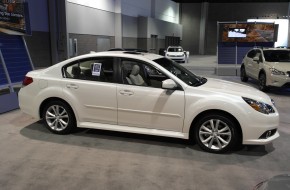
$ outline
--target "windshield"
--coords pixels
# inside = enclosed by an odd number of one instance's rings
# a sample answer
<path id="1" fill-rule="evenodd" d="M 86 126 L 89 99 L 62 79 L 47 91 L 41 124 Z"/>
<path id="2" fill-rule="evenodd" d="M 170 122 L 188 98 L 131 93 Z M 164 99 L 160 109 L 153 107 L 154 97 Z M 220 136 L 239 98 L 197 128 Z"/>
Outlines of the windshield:
<path id="1" fill-rule="evenodd" d="M 168 48 L 168 52 L 183 52 L 182 48 Z"/>
<path id="2" fill-rule="evenodd" d="M 191 86 L 199 86 L 205 83 L 206 83 L 207 79 L 202 77 L 200 77 L 194 74 L 179 64 L 169 59 L 165 58 L 159 58 L 159 59 L 152 60 L 157 63 L 169 71 L 180 79 L 187 84 Z"/>
<path id="3" fill-rule="evenodd" d="M 265 59 L 268 62 L 290 62 L 290 51 L 286 50 L 265 50 L 263 51 Z"/>

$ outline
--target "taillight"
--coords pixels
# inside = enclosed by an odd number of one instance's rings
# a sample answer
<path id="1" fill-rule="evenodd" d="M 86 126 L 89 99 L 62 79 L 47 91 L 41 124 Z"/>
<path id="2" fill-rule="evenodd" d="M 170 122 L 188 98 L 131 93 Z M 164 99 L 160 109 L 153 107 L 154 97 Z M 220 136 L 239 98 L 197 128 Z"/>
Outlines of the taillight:
<path id="1" fill-rule="evenodd" d="M 26 86 L 32 83 L 33 82 L 33 78 L 25 76 L 25 77 L 22 83 L 23 86 Z"/>

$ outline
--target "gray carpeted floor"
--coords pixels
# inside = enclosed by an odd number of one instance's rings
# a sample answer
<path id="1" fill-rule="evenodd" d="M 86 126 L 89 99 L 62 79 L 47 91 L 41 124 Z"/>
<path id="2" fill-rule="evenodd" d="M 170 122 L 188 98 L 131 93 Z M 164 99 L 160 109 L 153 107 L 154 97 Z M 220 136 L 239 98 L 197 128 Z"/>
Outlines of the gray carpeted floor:
<path id="1" fill-rule="evenodd" d="M 285 90 L 273 90 L 269 95 L 274 99 L 281 116 L 280 125 L 280 138 L 273 143 L 265 146 L 248 146 L 230 153 L 221 155 L 207 153 L 200 150 L 197 145 L 185 140 L 141 135 L 93 130 L 80 130 L 76 133 L 70 135 L 62 136 L 52 134 L 39 122 L 17 110 L 0 115 L 0 184 L 1 190 L 20 189 L 38 190 L 43 189 L 96 189 L 100 190 L 105 189 L 130 190 L 140 189 L 148 190 L 163 189 L 194 190 L 209 189 L 220 190 L 242 190 L 251 189 L 258 183 L 275 175 L 290 173 L 290 153 L 289 149 L 290 141 L 290 103 L 289 98 L 290 92 Z M 239 77 L 219 77 L 209 73 L 209 76 L 239 82 Z M 248 85 L 257 87 L 256 82 L 250 81 Z"/>

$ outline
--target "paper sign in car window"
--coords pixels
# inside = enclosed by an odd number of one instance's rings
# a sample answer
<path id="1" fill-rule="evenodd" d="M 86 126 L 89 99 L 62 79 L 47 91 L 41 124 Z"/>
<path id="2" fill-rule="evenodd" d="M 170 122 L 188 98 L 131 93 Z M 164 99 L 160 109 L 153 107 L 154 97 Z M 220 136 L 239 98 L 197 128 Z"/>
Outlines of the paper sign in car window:
<path id="1" fill-rule="evenodd" d="M 100 76 L 101 69 L 102 63 L 95 63 L 93 64 L 92 75 L 95 76 Z"/>

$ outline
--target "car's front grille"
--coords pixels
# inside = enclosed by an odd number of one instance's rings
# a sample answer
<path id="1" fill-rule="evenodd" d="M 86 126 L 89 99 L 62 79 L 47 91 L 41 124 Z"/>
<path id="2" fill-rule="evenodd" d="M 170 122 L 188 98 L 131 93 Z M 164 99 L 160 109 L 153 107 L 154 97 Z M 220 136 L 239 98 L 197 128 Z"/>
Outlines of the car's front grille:
<path id="1" fill-rule="evenodd" d="M 183 57 L 183 55 L 170 55 L 170 57 Z"/>

